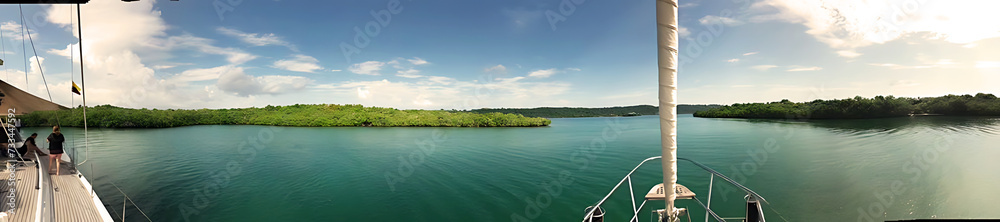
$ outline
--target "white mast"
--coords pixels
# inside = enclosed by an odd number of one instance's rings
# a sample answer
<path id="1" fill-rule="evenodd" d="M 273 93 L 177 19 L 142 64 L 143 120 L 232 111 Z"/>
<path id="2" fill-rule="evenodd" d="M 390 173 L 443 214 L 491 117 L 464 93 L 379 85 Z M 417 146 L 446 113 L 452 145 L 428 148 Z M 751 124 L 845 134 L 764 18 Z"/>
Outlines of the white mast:
<path id="1" fill-rule="evenodd" d="M 676 137 L 676 112 L 678 36 L 677 14 L 678 8 L 677 0 L 656 0 L 656 8 L 659 78 L 659 111 L 660 121 L 663 177 L 666 206 L 669 222 L 677 216 L 674 206 L 674 200 L 676 199 L 675 186 L 677 179 L 677 161 L 676 152 L 677 148 Z"/>

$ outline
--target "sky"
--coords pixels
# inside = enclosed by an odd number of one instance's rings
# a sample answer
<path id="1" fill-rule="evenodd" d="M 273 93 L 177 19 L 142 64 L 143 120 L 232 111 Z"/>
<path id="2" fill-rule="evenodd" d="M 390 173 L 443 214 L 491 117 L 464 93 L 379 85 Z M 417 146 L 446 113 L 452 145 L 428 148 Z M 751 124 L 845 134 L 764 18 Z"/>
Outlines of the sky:
<path id="1" fill-rule="evenodd" d="M 657 104 L 656 30 L 654 0 L 509 0 L 475 1 L 441 0 L 237 1 L 94 1 L 82 6 L 84 77 L 82 81 L 75 7 L 66 5 L 0 5 L 0 29 L 2 33 L 0 80 L 66 106 L 79 106 L 82 98 L 69 93 L 71 81 L 83 84 L 89 106 L 105 104 L 135 108 L 183 109 L 255 107 L 298 104 L 357 104 L 405 109 L 459 109 L 529 107 L 598 107 Z M 920 97 L 950 94 L 1000 93 L 1000 14 L 991 11 L 1000 7 L 1000 1 L 936 0 L 841 1 L 836 0 L 680 0 L 679 5 L 680 41 L 679 102 L 683 104 L 725 104 L 787 100 L 802 101 L 884 95 Z"/>

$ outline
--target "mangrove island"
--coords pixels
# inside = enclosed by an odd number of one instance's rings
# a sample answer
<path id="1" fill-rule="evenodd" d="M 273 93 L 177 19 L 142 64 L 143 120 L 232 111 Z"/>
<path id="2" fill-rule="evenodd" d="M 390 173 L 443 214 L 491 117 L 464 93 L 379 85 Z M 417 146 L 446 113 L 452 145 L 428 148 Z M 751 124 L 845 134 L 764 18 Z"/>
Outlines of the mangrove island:
<path id="1" fill-rule="evenodd" d="M 133 109 L 104 105 L 87 108 L 87 125 L 93 127 L 120 128 L 157 128 L 199 125 L 259 125 L 321 127 L 346 126 L 402 127 L 524 127 L 547 126 L 552 121 L 544 118 L 526 117 L 517 114 L 487 113 L 483 114 L 459 111 L 413 110 L 402 110 L 378 107 L 365 107 L 361 105 L 335 105 L 331 104 L 305 105 L 296 104 L 287 106 L 268 106 L 260 108 L 208 109 L 187 110 L 183 109 Z M 24 126 L 49 126 L 59 123 L 63 126 L 83 127 L 82 106 L 77 108 L 48 111 L 37 111 L 19 116 Z"/>
<path id="2" fill-rule="evenodd" d="M 847 99 L 821 100 L 816 100 L 809 102 L 792 102 L 786 99 L 778 102 L 735 104 L 707 110 L 695 112 L 694 117 L 719 118 L 750 118 L 773 119 L 852 119 L 898 117 L 917 115 L 985 116 L 1000 116 L 1000 100 L 993 94 L 979 93 L 975 95 L 949 95 L 938 97 L 924 97 L 916 98 L 885 96 L 877 96 L 873 98 L 864 98 L 859 96 Z"/>

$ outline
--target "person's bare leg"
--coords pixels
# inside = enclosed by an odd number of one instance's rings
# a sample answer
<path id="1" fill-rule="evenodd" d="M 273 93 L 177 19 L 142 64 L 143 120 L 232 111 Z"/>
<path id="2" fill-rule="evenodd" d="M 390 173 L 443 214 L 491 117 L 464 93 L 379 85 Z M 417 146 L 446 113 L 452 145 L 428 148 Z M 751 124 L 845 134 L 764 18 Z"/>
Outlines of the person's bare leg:
<path id="1" fill-rule="evenodd" d="M 53 159 L 55 155 L 51 155 L 50 157 L 49 155 L 49 160 L 48 167 L 47 171 L 50 173 L 52 173 L 51 167 L 52 165 Z"/>
<path id="2" fill-rule="evenodd" d="M 56 174 L 57 176 L 60 175 L 60 165 L 61 161 L 60 159 L 56 159 Z M 60 158 L 62 154 L 59 154 L 58 156 L 57 154 L 57 158 Z"/>

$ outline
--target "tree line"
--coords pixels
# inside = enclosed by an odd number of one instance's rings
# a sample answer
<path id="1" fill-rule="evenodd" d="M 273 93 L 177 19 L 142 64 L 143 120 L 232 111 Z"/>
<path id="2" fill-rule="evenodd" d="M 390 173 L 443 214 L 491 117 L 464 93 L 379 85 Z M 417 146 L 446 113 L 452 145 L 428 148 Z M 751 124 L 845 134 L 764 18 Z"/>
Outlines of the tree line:
<path id="1" fill-rule="evenodd" d="M 198 125 L 261 125 L 323 127 L 333 126 L 418 127 L 528 127 L 549 125 L 552 120 L 524 116 L 516 114 L 490 113 L 478 113 L 454 111 L 414 110 L 402 110 L 378 107 L 365 107 L 361 105 L 339 105 L 329 104 L 309 105 L 298 104 L 286 106 L 269 106 L 258 108 L 212 109 L 134 109 L 103 105 L 87 108 L 87 125 L 91 127 L 126 128 L 156 128 Z M 84 126 L 81 106 L 71 109 L 51 111 L 38 111 L 19 116 L 24 126 L 49 126 L 56 125 L 76 127 Z"/>
<path id="2" fill-rule="evenodd" d="M 963 116 L 1000 116 L 1000 100 L 994 94 L 979 93 L 975 95 L 949 95 L 937 97 L 923 97 L 917 98 L 886 96 L 878 96 L 871 98 L 865 98 L 858 96 L 849 99 L 817 100 L 806 102 L 792 102 L 786 99 L 778 102 L 760 103 L 739 103 L 707 110 L 695 112 L 693 116 L 711 118 L 755 118 L 778 119 L 851 119 L 897 117 L 907 116 L 917 114 L 933 114 Z"/>

